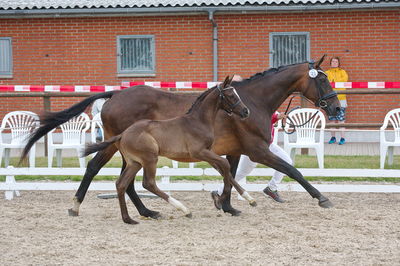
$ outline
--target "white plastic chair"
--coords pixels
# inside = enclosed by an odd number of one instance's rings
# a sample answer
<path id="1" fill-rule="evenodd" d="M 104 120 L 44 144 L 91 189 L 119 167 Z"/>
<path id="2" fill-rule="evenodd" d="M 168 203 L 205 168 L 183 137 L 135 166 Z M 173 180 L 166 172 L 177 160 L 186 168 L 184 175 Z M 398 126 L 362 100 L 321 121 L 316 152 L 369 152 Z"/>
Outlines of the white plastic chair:
<path id="1" fill-rule="evenodd" d="M 0 139 L 0 167 L 2 159 L 4 152 L 5 162 L 5 167 L 7 167 L 9 163 L 10 154 L 10 150 L 16 148 L 20 149 L 25 147 L 29 136 L 35 128 L 36 129 L 39 125 L 39 119 L 38 115 L 32 112 L 26 111 L 14 111 L 5 115 L 3 119 L 1 124 L 0 133 L 3 133 L 4 130 L 10 130 L 11 134 L 11 139 L 10 143 L 4 142 L 3 138 L 3 134 L 1 134 Z M 34 144 L 31 149 L 29 153 L 29 167 L 35 167 L 35 163 L 36 145 Z"/>
<path id="2" fill-rule="evenodd" d="M 385 116 L 383 125 L 380 129 L 380 168 L 383 170 L 386 158 L 386 154 L 388 153 L 388 164 L 391 165 L 393 164 L 393 159 L 394 147 L 400 146 L 400 108 L 389 111 Z M 394 140 L 390 141 L 386 139 L 385 131 L 394 132 Z M 393 130 L 387 130 L 389 123 L 393 126 Z"/>
<path id="3" fill-rule="evenodd" d="M 294 163 L 296 148 L 312 148 L 316 150 L 318 161 L 319 168 L 324 168 L 324 132 L 326 121 L 324 115 L 319 111 L 315 109 L 309 108 L 302 108 L 293 111 L 289 113 L 289 117 L 294 124 L 299 125 L 304 123 L 317 112 L 317 113 L 308 123 L 303 126 L 296 127 L 296 131 L 294 134 L 296 139 L 295 142 L 291 142 L 288 134 L 284 134 L 284 149 L 290 156 Z M 289 120 L 288 118 L 285 128 L 286 132 L 290 130 Z M 319 138 L 316 133 L 319 130 Z"/>
<path id="4" fill-rule="evenodd" d="M 96 143 L 97 131 L 100 130 L 101 134 L 101 141 L 104 141 L 104 133 L 103 124 L 101 118 L 101 113 L 97 113 L 92 119 L 91 124 L 91 141 L 92 143 Z"/>
<path id="5" fill-rule="evenodd" d="M 63 149 L 76 149 L 79 160 L 80 167 L 83 168 L 85 167 L 85 157 L 81 158 L 80 155 L 81 150 L 84 149 L 86 135 L 86 131 L 90 128 L 90 119 L 88 115 L 83 113 L 78 116 L 61 125 L 60 127 L 62 132 L 62 143 L 55 144 L 53 141 L 53 135 L 54 129 L 48 133 L 48 167 L 52 167 L 52 163 L 54 154 L 54 151 L 56 151 L 57 161 L 57 166 L 61 167 L 62 164 L 61 153 Z"/>

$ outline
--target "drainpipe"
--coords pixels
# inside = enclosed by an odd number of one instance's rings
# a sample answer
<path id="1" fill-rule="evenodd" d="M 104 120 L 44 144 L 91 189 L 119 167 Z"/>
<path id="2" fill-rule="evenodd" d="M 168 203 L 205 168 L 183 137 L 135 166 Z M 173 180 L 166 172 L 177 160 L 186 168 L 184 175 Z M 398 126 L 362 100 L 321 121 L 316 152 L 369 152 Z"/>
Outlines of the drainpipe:
<path id="1" fill-rule="evenodd" d="M 218 81 L 218 27 L 216 22 L 214 18 L 214 11 L 208 11 L 209 13 L 209 20 L 211 21 L 213 28 L 213 81 Z"/>

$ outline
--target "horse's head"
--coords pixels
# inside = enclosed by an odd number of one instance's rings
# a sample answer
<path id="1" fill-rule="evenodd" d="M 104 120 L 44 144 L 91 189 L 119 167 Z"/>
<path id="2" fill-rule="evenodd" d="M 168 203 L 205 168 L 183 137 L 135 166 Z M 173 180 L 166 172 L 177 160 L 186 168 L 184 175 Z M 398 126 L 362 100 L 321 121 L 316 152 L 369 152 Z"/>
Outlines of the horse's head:
<path id="1" fill-rule="evenodd" d="M 317 63 L 311 62 L 308 64 L 308 68 L 305 75 L 302 79 L 301 91 L 305 97 L 313 101 L 316 107 L 320 107 L 330 116 L 335 116 L 340 109 L 340 103 L 337 97 L 336 93 L 332 88 L 326 74 L 324 72 L 320 67 L 326 55 L 324 55 Z"/>
<path id="2" fill-rule="evenodd" d="M 242 101 L 236 90 L 231 84 L 232 80 L 234 76 L 233 75 L 231 79 L 228 75 L 222 84 L 221 84 L 217 86 L 219 93 L 221 104 L 221 108 L 226 111 L 229 115 L 233 115 L 231 114 L 234 113 L 238 115 L 242 118 L 246 118 L 250 116 L 250 111 L 247 107 Z"/>

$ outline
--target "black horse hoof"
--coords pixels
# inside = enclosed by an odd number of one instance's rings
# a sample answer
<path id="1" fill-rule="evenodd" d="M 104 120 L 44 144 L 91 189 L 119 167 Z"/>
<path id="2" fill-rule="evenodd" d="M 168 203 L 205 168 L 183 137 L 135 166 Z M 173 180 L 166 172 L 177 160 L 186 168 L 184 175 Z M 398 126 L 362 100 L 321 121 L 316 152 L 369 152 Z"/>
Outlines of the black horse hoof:
<path id="1" fill-rule="evenodd" d="M 75 212 L 72 208 L 67 210 L 69 211 L 68 212 L 69 216 L 75 217 L 79 216 L 79 214 L 76 210 Z"/>
<path id="2" fill-rule="evenodd" d="M 240 216 L 241 212 L 240 210 L 237 210 L 233 208 L 232 208 L 228 210 L 224 210 L 225 213 L 229 213 L 233 216 Z"/>
<path id="3" fill-rule="evenodd" d="M 147 218 L 158 219 L 162 217 L 161 213 L 156 211 L 146 210 L 145 212 L 141 214 L 142 216 Z"/>
<path id="4" fill-rule="evenodd" d="M 185 217 L 190 218 L 192 218 L 192 213 L 189 213 L 185 215 Z"/>
<path id="5" fill-rule="evenodd" d="M 213 200 L 215 206 L 219 211 L 222 207 L 222 206 L 220 202 L 220 197 L 217 191 L 212 191 L 211 194 L 211 196 Z"/>
<path id="6" fill-rule="evenodd" d="M 319 202 L 318 203 L 320 207 L 325 208 L 330 208 L 334 207 L 333 203 L 327 198 L 323 196 L 319 199 Z"/>

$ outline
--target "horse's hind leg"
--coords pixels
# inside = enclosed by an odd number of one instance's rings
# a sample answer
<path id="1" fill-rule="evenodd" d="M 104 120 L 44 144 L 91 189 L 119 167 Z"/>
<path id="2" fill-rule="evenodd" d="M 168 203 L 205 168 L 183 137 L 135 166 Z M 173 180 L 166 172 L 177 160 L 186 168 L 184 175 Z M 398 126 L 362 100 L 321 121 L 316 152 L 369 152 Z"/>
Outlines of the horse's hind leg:
<path id="1" fill-rule="evenodd" d="M 116 180 L 116 185 L 118 196 L 121 212 L 122 218 L 125 223 L 132 224 L 137 224 L 137 222 L 130 218 L 127 208 L 126 203 L 125 197 L 125 193 L 128 187 L 133 181 L 137 173 L 141 168 L 140 164 L 132 161 L 129 164 L 124 170 L 117 181 Z"/>
<path id="2" fill-rule="evenodd" d="M 161 216 L 159 212 L 150 210 L 144 206 L 143 202 L 141 200 L 135 190 L 134 184 L 134 180 L 132 180 L 132 181 L 129 185 L 126 192 L 131 200 L 134 204 L 138 211 L 141 216 L 150 218 L 157 219 Z M 126 166 L 126 162 L 127 161 L 123 160 L 123 166 L 122 164 L 121 175 L 124 170 Z"/>
<path id="3" fill-rule="evenodd" d="M 94 158 L 89 161 L 84 175 L 82 180 L 73 200 L 74 202 L 74 206 L 68 210 L 69 216 L 79 216 L 79 210 L 80 206 L 83 201 L 89 187 L 94 177 L 105 164 L 110 160 L 117 150 L 117 148 L 113 145 L 106 149 L 98 152 L 94 157 Z"/>
<path id="4" fill-rule="evenodd" d="M 155 179 L 157 162 L 157 157 L 156 160 L 151 162 L 144 163 L 143 187 L 149 191 L 157 195 L 172 205 L 179 210 L 180 210 L 184 213 L 186 217 L 192 217 L 192 214 L 190 210 L 179 201 L 175 199 L 159 189 L 156 183 Z"/>

